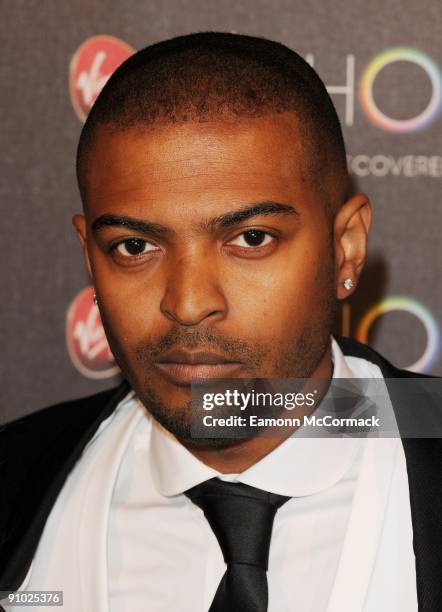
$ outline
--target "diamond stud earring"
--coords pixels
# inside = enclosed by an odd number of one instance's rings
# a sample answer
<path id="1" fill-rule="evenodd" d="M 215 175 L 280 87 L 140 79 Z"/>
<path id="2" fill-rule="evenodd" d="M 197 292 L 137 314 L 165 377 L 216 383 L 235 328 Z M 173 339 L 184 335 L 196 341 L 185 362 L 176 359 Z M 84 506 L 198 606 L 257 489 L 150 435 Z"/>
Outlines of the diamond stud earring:
<path id="1" fill-rule="evenodd" d="M 94 292 L 93 298 L 94 304 L 97 305 L 98 305 L 98 299 L 95 293 Z"/>
<path id="2" fill-rule="evenodd" d="M 346 290 L 350 290 L 354 285 L 353 281 L 351 278 L 347 278 L 343 281 L 343 285 Z"/>

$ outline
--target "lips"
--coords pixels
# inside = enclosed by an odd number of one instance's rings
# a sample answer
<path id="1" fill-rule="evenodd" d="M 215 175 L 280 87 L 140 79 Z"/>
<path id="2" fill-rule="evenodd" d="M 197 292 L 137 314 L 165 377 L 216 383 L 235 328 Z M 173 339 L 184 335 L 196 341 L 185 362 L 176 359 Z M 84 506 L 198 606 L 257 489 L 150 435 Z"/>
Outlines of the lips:
<path id="1" fill-rule="evenodd" d="M 223 355 L 208 351 L 199 351 L 191 352 L 180 350 L 174 350 L 161 357 L 155 364 L 159 372 L 170 382 L 177 385 L 186 386 L 190 385 L 192 381 L 199 382 L 205 379 L 214 379 L 231 378 L 237 375 L 242 366 L 242 362 L 237 362 L 230 360 Z"/>

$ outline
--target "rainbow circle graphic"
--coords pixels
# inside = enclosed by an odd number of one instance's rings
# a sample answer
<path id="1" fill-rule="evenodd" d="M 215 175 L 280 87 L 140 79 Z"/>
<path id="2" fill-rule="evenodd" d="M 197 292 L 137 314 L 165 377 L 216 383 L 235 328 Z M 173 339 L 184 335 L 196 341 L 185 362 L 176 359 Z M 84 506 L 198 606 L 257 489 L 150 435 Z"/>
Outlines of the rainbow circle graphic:
<path id="1" fill-rule="evenodd" d="M 364 111 L 373 123 L 383 129 L 394 132 L 411 132 L 424 129 L 436 119 L 442 107 L 441 75 L 437 65 L 429 56 L 413 48 L 398 47 L 385 50 L 373 58 L 362 75 L 359 91 L 360 102 Z M 373 85 L 376 77 L 382 68 L 395 61 L 406 61 L 414 63 L 421 67 L 429 76 L 432 86 L 432 96 L 425 110 L 414 118 L 404 120 L 392 119 L 380 111 L 373 98 Z"/>
<path id="2" fill-rule="evenodd" d="M 440 329 L 436 320 L 430 311 L 420 303 L 415 300 L 406 297 L 398 296 L 392 296 L 379 302 L 368 310 L 360 322 L 356 331 L 356 339 L 363 343 L 367 343 L 368 335 L 369 330 L 376 318 L 385 313 L 393 311 L 403 311 L 415 315 L 421 322 L 425 328 L 427 336 L 427 344 L 424 353 L 416 362 L 405 369 L 420 373 L 424 373 L 430 371 L 437 361 L 440 353 L 441 343 Z"/>

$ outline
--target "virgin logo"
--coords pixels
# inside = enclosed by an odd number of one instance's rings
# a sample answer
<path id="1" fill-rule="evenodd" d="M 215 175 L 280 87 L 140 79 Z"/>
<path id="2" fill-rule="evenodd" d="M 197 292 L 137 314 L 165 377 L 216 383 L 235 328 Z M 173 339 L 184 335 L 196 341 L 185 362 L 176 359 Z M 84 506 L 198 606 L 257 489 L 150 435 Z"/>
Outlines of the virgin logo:
<path id="1" fill-rule="evenodd" d="M 89 111 L 108 79 L 121 63 L 134 53 L 134 49 L 124 42 L 114 37 L 105 35 L 98 35 L 88 39 L 78 48 L 73 57 L 70 64 L 69 85 L 72 104 L 79 118 L 84 121 Z"/>
<path id="2" fill-rule="evenodd" d="M 89 378 L 105 378 L 110 377 L 118 373 L 119 369 L 116 365 L 105 335 L 98 308 L 93 302 L 93 287 L 87 287 L 78 294 L 73 301 L 67 313 L 66 336 L 68 352 L 75 367 L 84 375 Z"/>
<path id="3" fill-rule="evenodd" d="M 77 87 L 82 95 L 82 99 L 87 107 L 90 108 L 108 79 L 110 75 L 104 75 L 100 72 L 102 64 L 106 58 L 106 53 L 103 51 L 99 51 L 95 56 L 89 72 L 83 70 L 78 76 L 77 83 Z"/>

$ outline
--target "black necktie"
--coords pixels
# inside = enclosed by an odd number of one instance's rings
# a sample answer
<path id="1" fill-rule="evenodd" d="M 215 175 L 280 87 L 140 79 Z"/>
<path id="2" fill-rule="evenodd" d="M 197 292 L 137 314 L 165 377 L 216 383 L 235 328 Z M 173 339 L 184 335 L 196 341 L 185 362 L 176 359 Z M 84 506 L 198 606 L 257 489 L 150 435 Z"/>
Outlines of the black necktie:
<path id="1" fill-rule="evenodd" d="M 192 502 L 202 509 L 220 545 L 227 568 L 217 590 L 209 612 L 266 612 L 268 603 L 268 590 L 266 573 L 268 566 L 269 549 L 274 517 L 279 507 L 288 501 L 289 497 L 273 494 L 251 486 L 240 483 L 232 483 L 213 478 L 194 487 L 185 492 Z"/>

